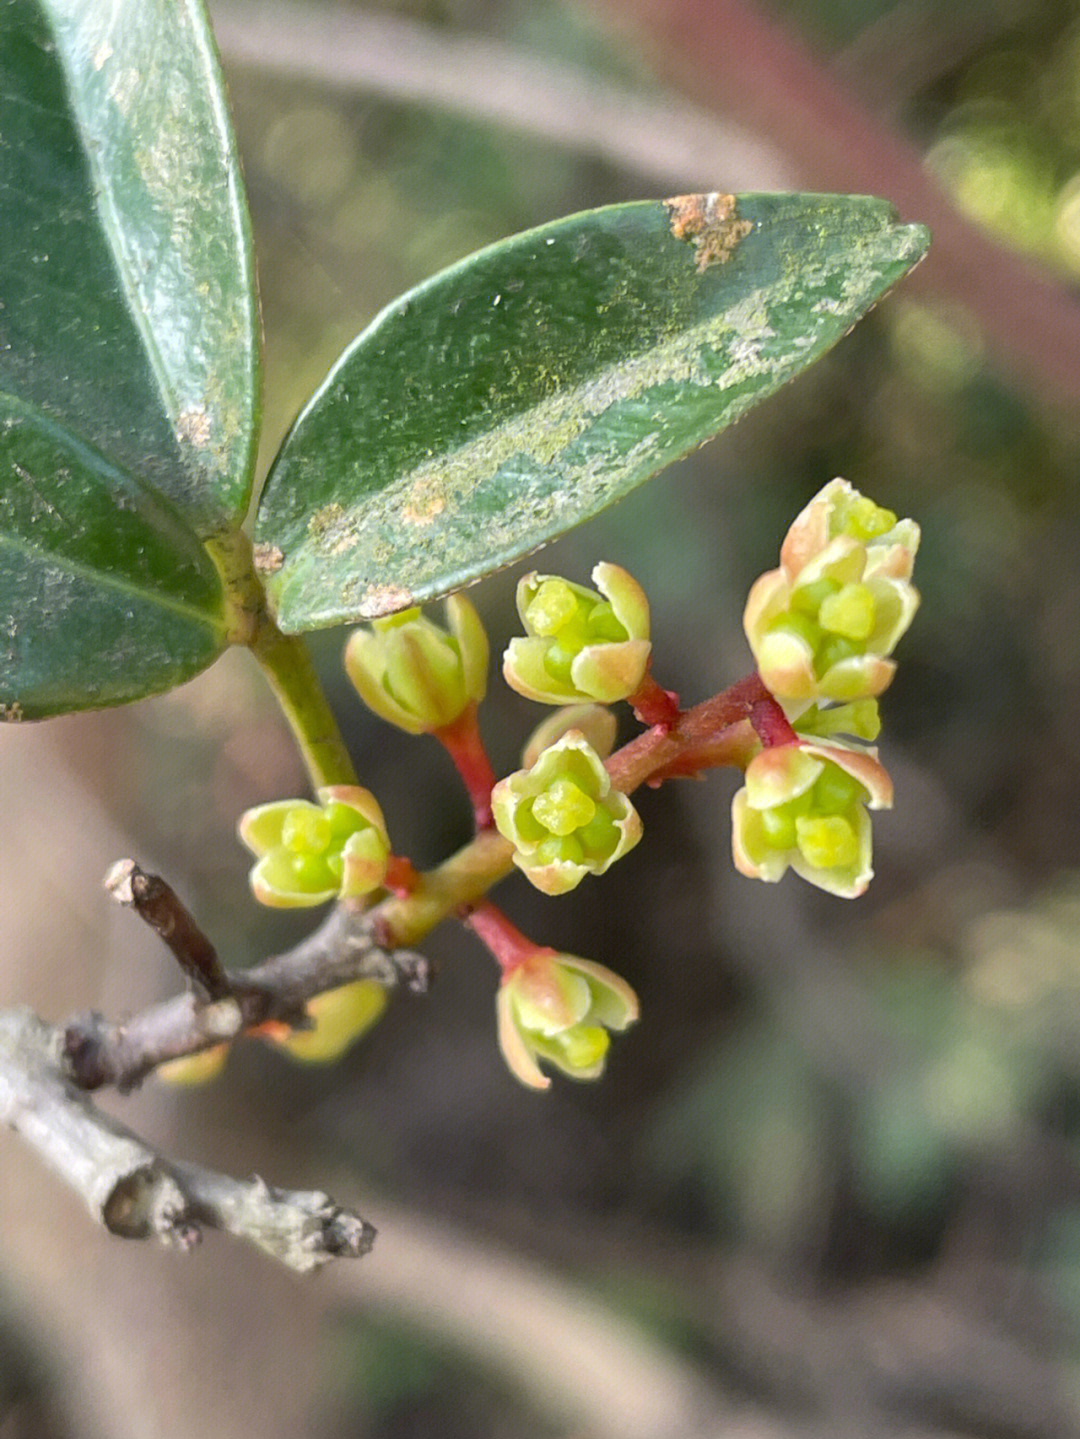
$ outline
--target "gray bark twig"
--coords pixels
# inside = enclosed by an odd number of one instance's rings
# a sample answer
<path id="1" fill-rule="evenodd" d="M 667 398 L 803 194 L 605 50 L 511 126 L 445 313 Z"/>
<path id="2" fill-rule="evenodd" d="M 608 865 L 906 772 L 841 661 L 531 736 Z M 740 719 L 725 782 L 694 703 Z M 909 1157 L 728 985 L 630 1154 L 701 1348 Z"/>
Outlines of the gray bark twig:
<path id="1" fill-rule="evenodd" d="M 117 903 L 130 908 L 155 930 L 174 955 L 198 995 L 206 1001 L 213 1002 L 231 998 L 231 986 L 212 944 L 170 885 L 160 876 L 147 873 L 131 859 L 122 859 L 112 866 L 105 879 L 105 889 Z"/>
<path id="2" fill-rule="evenodd" d="M 362 978 L 374 979 L 389 987 L 403 981 L 413 990 L 425 989 L 429 972 L 424 958 L 406 951 L 388 952 L 377 943 L 367 915 L 340 904 L 314 932 L 294 948 L 243 971 L 221 971 L 228 997 L 208 1004 L 190 991 L 151 1007 L 121 1024 L 111 1023 L 97 1012 L 73 1017 L 62 1029 L 62 1060 L 67 1076 L 84 1091 L 111 1085 L 128 1092 L 161 1063 L 205 1050 L 273 1020 L 303 1026 L 305 1002 L 318 994 Z"/>
<path id="3" fill-rule="evenodd" d="M 203 1227 L 216 1228 L 246 1240 L 295 1271 L 308 1272 L 336 1257 L 358 1257 L 370 1250 L 375 1231 L 363 1218 L 339 1206 L 322 1192 L 277 1190 L 256 1177 L 244 1181 L 194 1165 L 168 1160 L 124 1126 L 98 1110 L 90 1099 L 61 1070 L 61 1034 L 28 1010 L 0 1011 L 0 1123 L 14 1129 L 83 1199 L 93 1216 L 114 1236 L 139 1239 L 153 1238 L 186 1252 L 198 1242 Z"/>

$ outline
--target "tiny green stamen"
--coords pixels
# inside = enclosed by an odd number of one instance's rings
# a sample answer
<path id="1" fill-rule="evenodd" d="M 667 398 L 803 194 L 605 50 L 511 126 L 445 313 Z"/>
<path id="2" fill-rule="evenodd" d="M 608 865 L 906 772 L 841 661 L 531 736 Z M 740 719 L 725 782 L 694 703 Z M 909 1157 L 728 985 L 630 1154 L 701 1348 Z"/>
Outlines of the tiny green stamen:
<path id="1" fill-rule="evenodd" d="M 605 1056 L 610 1046 L 610 1036 L 606 1030 L 597 1026 L 578 1024 L 553 1037 L 554 1041 L 563 1054 L 570 1069 L 589 1069 Z"/>
<path id="2" fill-rule="evenodd" d="M 582 864 L 585 858 L 583 846 L 575 835 L 559 837 L 553 835 L 538 846 L 536 852 L 536 859 L 539 864 L 544 865 L 555 863 Z"/>
<path id="3" fill-rule="evenodd" d="M 594 642 L 621 643 L 628 638 L 627 631 L 617 618 L 610 602 L 605 600 L 594 605 L 587 616 L 587 628 L 590 639 Z"/>
<path id="4" fill-rule="evenodd" d="M 788 810 L 787 806 L 780 806 L 761 811 L 761 821 L 767 842 L 771 848 L 783 850 L 793 848 L 796 843 L 796 817 Z"/>

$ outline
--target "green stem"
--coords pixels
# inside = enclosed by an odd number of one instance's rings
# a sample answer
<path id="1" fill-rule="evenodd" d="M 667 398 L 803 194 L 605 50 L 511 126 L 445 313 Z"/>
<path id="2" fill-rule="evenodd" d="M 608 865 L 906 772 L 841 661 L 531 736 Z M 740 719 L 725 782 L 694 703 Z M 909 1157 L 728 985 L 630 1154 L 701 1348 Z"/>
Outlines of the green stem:
<path id="1" fill-rule="evenodd" d="M 358 783 L 356 772 L 322 688 L 303 637 L 283 634 L 264 609 L 258 619 L 250 645 L 290 726 L 314 789 L 327 786 Z"/>

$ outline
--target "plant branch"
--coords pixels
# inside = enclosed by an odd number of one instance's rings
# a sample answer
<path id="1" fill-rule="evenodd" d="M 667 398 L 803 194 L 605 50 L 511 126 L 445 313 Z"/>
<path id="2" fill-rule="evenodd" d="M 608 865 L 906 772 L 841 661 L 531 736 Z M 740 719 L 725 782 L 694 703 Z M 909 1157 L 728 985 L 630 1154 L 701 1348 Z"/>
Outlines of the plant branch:
<path id="1" fill-rule="evenodd" d="M 313 789 L 334 785 L 357 785 L 357 775 L 313 665 L 309 651 L 302 637 L 282 633 L 264 608 L 249 647 L 260 665 L 289 724 L 304 761 Z"/>
<path id="2" fill-rule="evenodd" d="M 89 1098 L 61 1070 L 62 1035 L 27 1010 L 0 1011 L 0 1122 L 18 1133 L 83 1200 L 96 1220 L 115 1236 L 139 1239 L 155 1238 L 165 1245 L 188 1252 L 200 1239 L 202 1226 L 219 1229 L 246 1240 L 292 1269 L 305 1273 L 336 1257 L 359 1257 L 370 1249 L 375 1231 L 363 1218 L 339 1207 L 323 1192 L 274 1190 L 258 1177 L 243 1181 L 195 1165 L 167 1160 L 119 1122 L 100 1112 Z"/>
<path id="3" fill-rule="evenodd" d="M 63 1027 L 61 1047 L 65 1072 L 82 1090 L 93 1090 L 110 1084 L 129 1091 L 164 1061 L 195 1054 L 273 1021 L 296 1026 L 304 1024 L 307 999 L 360 978 L 372 978 L 390 987 L 403 979 L 413 989 L 426 987 L 428 972 L 424 959 L 404 952 L 389 954 L 373 937 L 373 916 L 339 904 L 312 934 L 293 948 L 244 971 L 224 972 L 231 996 L 214 1004 L 201 1003 L 190 991 L 150 1007 L 123 1023 L 113 1024 L 96 1012 L 74 1017 Z"/>
<path id="4" fill-rule="evenodd" d="M 105 880 L 105 889 L 117 903 L 130 908 L 156 931 L 172 952 L 200 999 L 210 1002 L 231 998 L 232 990 L 213 946 L 175 892 L 161 876 L 146 873 L 132 859 L 123 859 L 113 864 Z"/>

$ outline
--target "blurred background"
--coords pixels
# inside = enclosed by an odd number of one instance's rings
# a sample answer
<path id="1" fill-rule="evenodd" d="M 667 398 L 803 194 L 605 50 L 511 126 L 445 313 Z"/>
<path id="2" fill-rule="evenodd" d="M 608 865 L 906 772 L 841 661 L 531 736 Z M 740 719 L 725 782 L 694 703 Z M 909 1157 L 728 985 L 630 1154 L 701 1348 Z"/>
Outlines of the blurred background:
<path id="1" fill-rule="evenodd" d="M 107 1105 L 172 1153 L 354 1202 L 381 1230 L 372 1257 L 303 1282 L 213 1236 L 187 1261 L 105 1237 L 13 1141 L 0 1147 L 0 1437 L 259 1435 L 261 1439 L 845 1439 L 1070 1439 L 1080 1428 L 1080 36 L 1078 0 L 403 0 L 394 5 L 217 3 L 214 8 L 253 211 L 267 343 L 265 460 L 341 348 L 397 293 L 484 243 L 580 208 L 689 190 L 831 189 L 885 194 L 938 237 L 928 261 L 823 361 L 702 451 L 547 551 L 542 566 L 581 580 L 599 557 L 630 567 L 653 599 L 656 676 L 692 704 L 749 669 L 740 623 L 744 595 L 806 499 L 836 474 L 924 526 L 916 579 L 925 599 L 883 707 L 882 754 L 897 784 L 896 810 L 875 823 L 877 879 L 858 905 L 824 897 L 792 877 L 766 888 L 731 869 L 728 775 L 644 795 L 645 843 L 608 877 L 555 902 L 509 880 L 497 898 L 533 938 L 616 968 L 642 995 L 643 1021 L 614 1045 L 604 1081 L 534 1096 L 509 1077 L 494 1044 L 494 968 L 471 936 L 448 924 L 424 947 L 439 969 L 429 996 L 396 995 L 379 1026 L 336 1067 L 307 1069 L 251 1043 L 212 1087 L 177 1092 L 157 1083 Z M 0 1003 L 29 1003 L 50 1019 L 91 1006 L 118 1018 L 177 985 L 163 953 L 99 889 L 108 863 L 127 853 L 170 877 L 231 964 L 249 963 L 300 936 L 306 923 L 255 909 L 232 826 L 243 807 L 304 789 L 295 754 L 254 667 L 236 653 L 175 694 L 122 711 L 3 733 L 0 770 L 9 833 L 0 883 Z M 343 632 L 326 632 L 314 647 L 363 779 L 383 802 L 397 849 L 431 865 L 468 837 L 469 813 L 440 750 L 367 717 L 339 671 Z M 495 682 L 484 720 L 497 770 L 508 771 L 538 714 Z M 512 591 L 521 566 L 472 591 L 500 651 L 513 629 Z"/>

